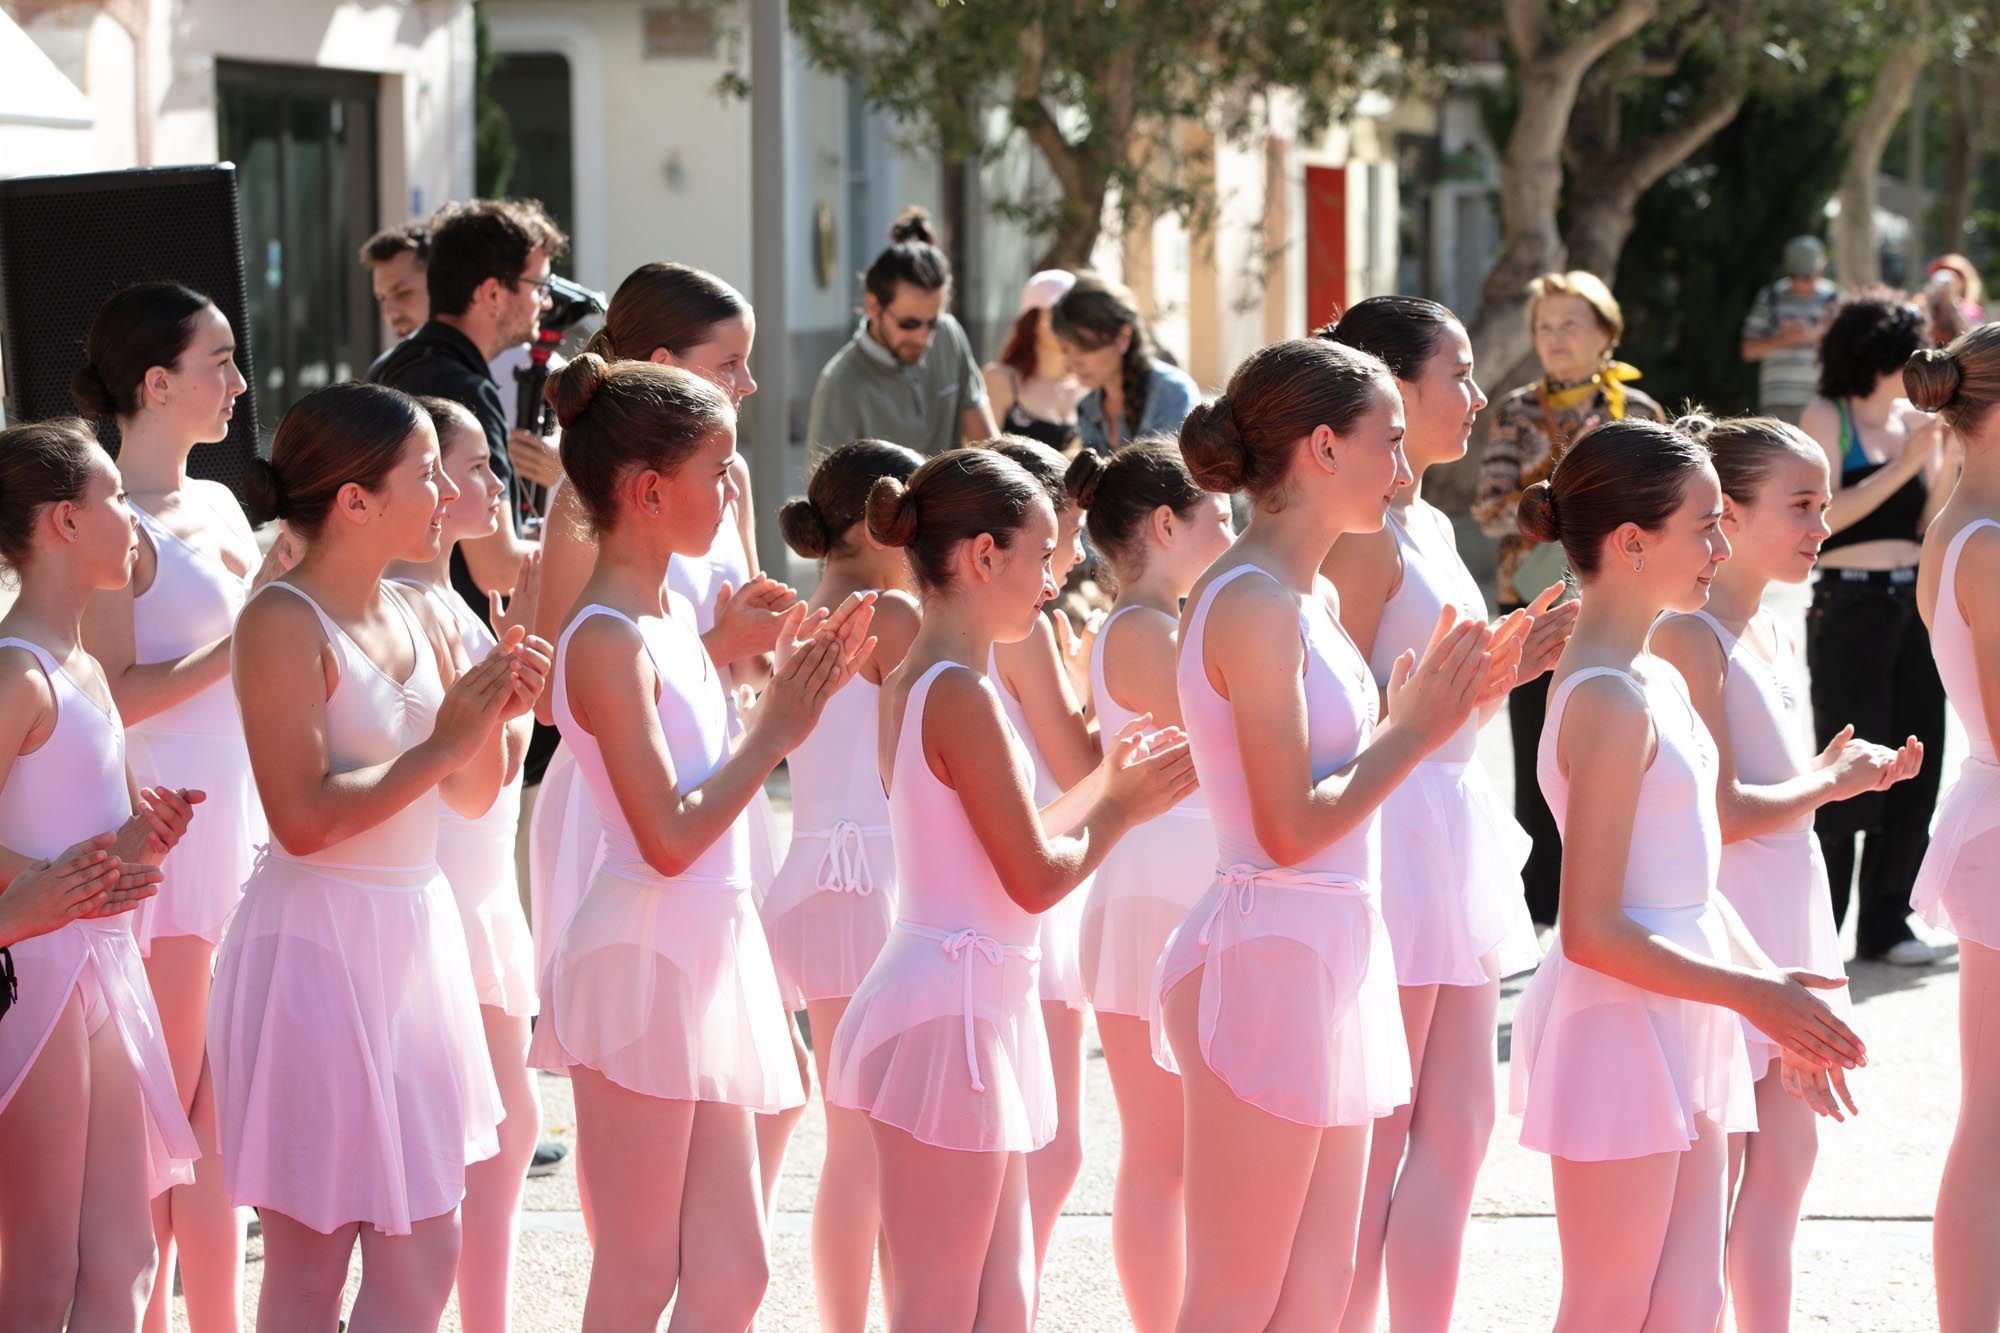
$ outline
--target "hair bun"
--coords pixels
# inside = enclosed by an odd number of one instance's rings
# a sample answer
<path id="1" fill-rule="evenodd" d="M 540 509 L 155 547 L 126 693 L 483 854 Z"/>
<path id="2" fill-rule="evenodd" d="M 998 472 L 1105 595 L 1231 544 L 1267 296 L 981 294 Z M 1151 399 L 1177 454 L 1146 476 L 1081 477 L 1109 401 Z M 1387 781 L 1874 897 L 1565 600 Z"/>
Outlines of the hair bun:
<path id="1" fill-rule="evenodd" d="M 1718 419 L 1701 406 L 1690 403 L 1680 416 L 1671 423 L 1672 429 L 1689 437 L 1699 439 L 1718 426 Z"/>
<path id="2" fill-rule="evenodd" d="M 834 546 L 834 536 L 819 509 L 809 498 L 801 497 L 789 500 L 781 507 L 778 517 L 780 533 L 787 546 L 802 558 L 815 560 L 824 558 Z"/>
<path id="3" fill-rule="evenodd" d="M 1963 369 L 1956 354 L 1948 349 L 1921 348 L 1911 355 L 1904 369 L 1904 381 L 1907 397 L 1913 405 L 1927 412 L 1940 412 L 1957 396 L 1963 377 Z"/>
<path id="4" fill-rule="evenodd" d="M 1225 394 L 1212 402 L 1196 405 L 1182 424 L 1179 438 L 1183 457 L 1195 481 L 1206 491 L 1228 493 L 1241 489 L 1246 479 L 1250 460 L 1231 397 Z"/>
<path id="5" fill-rule="evenodd" d="M 928 212 L 920 206 L 910 205 L 905 208 L 889 229 L 889 237 L 892 244 L 917 243 L 936 245 L 937 240 Z"/>
<path id="6" fill-rule="evenodd" d="M 918 526 L 917 507 L 903 481 L 890 476 L 877 478 L 869 492 L 866 510 L 868 530 L 875 540 L 886 546 L 907 547 L 915 540 Z"/>
<path id="7" fill-rule="evenodd" d="M 1064 487 L 1069 497 L 1079 507 L 1088 511 L 1092 506 L 1109 466 L 1104 458 L 1088 447 L 1079 451 L 1069 464 L 1064 475 Z"/>
<path id="8" fill-rule="evenodd" d="M 1556 510 L 1556 502 L 1550 482 L 1544 479 L 1529 486 L 1522 492 L 1517 508 L 1517 528 L 1523 536 L 1534 542 L 1547 544 L 1560 542 L 1560 534 Z"/>
<path id="9" fill-rule="evenodd" d="M 247 512 L 255 526 L 288 517 L 287 495 L 283 481 L 271 462 L 260 454 L 254 454 L 245 465 L 243 481 Z"/>
<path id="10" fill-rule="evenodd" d="M 601 355 L 587 351 L 571 361 L 549 378 L 544 395 L 554 410 L 558 423 L 565 428 L 584 413 L 609 374 L 609 363 Z"/>
<path id="11" fill-rule="evenodd" d="M 70 395 L 83 416 L 99 421 L 111 420 L 116 414 L 114 401 L 109 387 L 94 363 L 86 361 L 73 372 L 68 385 Z"/>

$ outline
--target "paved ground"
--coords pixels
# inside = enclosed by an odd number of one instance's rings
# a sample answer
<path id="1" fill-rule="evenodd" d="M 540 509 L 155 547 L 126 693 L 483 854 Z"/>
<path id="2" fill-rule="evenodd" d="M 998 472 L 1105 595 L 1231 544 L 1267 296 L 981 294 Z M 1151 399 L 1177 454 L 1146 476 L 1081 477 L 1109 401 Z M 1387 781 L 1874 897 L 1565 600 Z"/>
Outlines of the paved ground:
<path id="1" fill-rule="evenodd" d="M 1942 966 L 1914 971 L 1859 964 L 1853 970 L 1857 1027 L 1870 1045 L 1872 1064 L 1851 1080 L 1863 1114 L 1846 1125 L 1825 1124 L 1819 1164 L 1798 1242 L 1795 1329 L 1897 1332 L 1934 1327 L 1930 1270 L 1930 1216 L 1956 1103 L 1956 967 L 1949 958 Z M 1517 1123 L 1504 1114 L 1505 1069 L 1500 1070 L 1504 1110 L 1478 1188 L 1455 1327 L 1503 1333 L 1547 1328 L 1553 1320 L 1560 1270 L 1546 1159 L 1519 1148 Z M 1110 1257 L 1109 1214 L 1118 1129 L 1102 1056 L 1093 1044 L 1087 1068 L 1087 1159 L 1052 1249 L 1041 1327 L 1071 1333 L 1127 1329 Z M 531 1182 L 517 1281 L 516 1328 L 526 1333 L 575 1329 L 588 1274 L 589 1254 L 578 1213 L 573 1173 L 567 1167 L 553 1178 Z M 815 1108 L 805 1121 L 788 1155 L 773 1238 L 773 1277 L 759 1333 L 801 1333 L 815 1329 L 807 1228 L 824 1126 Z M 546 1117 L 553 1133 L 568 1133 L 573 1124 L 567 1082 L 545 1077 Z M 1483 759 L 1504 782 L 1508 770 L 1505 726 L 1488 727 Z M 252 1241 L 248 1299 L 253 1309 L 261 1252 Z M 1505 1050 L 1516 983 L 1504 997 L 1500 1049 Z M 444 1327 L 459 1328 L 454 1309 Z"/>

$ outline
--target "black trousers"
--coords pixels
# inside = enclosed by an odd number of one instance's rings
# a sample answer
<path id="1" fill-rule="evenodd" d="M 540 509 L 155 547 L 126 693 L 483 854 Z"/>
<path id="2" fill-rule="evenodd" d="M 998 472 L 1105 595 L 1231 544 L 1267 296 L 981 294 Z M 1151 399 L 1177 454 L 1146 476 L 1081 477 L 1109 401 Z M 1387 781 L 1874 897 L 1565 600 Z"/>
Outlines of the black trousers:
<path id="1" fill-rule="evenodd" d="M 1516 687 L 1510 695 L 1508 711 L 1513 747 L 1514 801 L 1516 819 L 1530 835 L 1534 844 L 1523 870 L 1525 895 L 1531 916 L 1538 925 L 1554 925 L 1557 921 L 1561 864 L 1561 842 L 1554 817 L 1540 789 L 1537 768 L 1538 752 L 1548 704 L 1549 674 L 1545 673 Z"/>
<path id="2" fill-rule="evenodd" d="M 1910 892 L 1929 842 L 1929 827 L 1941 784 L 1947 703 L 1916 603 L 1914 569 L 1886 572 L 1825 571 L 1819 580 L 1807 618 L 1807 652 L 1817 741 L 1822 746 L 1851 722 L 1859 738 L 1894 747 L 1913 735 L 1923 742 L 1926 757 L 1917 776 L 1888 789 L 1821 806 L 1815 826 L 1829 870 L 1835 921 L 1845 920 L 1855 879 L 1857 834 L 1863 837 L 1858 888 L 1857 956 L 1874 958 L 1913 935 L 1908 921 Z"/>

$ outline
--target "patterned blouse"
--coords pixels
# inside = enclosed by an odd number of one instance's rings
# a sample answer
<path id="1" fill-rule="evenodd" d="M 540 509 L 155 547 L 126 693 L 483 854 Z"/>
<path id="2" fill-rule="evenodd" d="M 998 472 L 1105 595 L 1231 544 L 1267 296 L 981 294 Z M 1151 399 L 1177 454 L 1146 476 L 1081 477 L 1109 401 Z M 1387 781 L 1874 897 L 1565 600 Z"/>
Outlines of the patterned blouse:
<path id="1" fill-rule="evenodd" d="M 1572 405 L 1545 408 L 1543 380 L 1508 393 L 1495 408 L 1472 512 L 1483 532 L 1499 541 L 1496 603 L 1503 609 L 1524 604 L 1513 583 L 1521 559 L 1536 545 L 1519 534 L 1515 518 L 1523 489 L 1549 476 L 1567 445 L 1594 419 L 1602 423 L 1614 418 L 1602 387 Z M 1666 418 L 1661 406 L 1642 391 L 1623 385 L 1623 413 L 1624 417 L 1660 421 Z"/>

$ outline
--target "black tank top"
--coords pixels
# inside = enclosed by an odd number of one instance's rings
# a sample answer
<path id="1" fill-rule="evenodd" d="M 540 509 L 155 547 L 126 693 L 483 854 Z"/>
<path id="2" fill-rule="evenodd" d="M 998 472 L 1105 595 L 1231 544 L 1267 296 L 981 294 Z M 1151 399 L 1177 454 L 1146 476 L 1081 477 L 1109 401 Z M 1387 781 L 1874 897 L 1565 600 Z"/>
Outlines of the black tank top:
<path id="1" fill-rule="evenodd" d="M 1928 500 L 1928 487 L 1920 472 L 1859 520 L 1829 537 L 1820 548 L 1824 552 L 1877 540 L 1921 541 L 1922 516 Z M 1845 400 L 1835 403 L 1839 416 L 1843 446 L 1841 479 L 1842 489 L 1852 488 L 1888 465 L 1868 460 L 1862 449 L 1858 431 Z"/>
<path id="2" fill-rule="evenodd" d="M 1002 432 L 1018 435 L 1044 443 L 1060 452 L 1064 451 L 1077 434 L 1074 425 L 1035 416 L 1024 407 L 1020 399 L 1021 377 L 1012 366 L 1007 366 L 1015 397 L 1000 424 Z"/>

